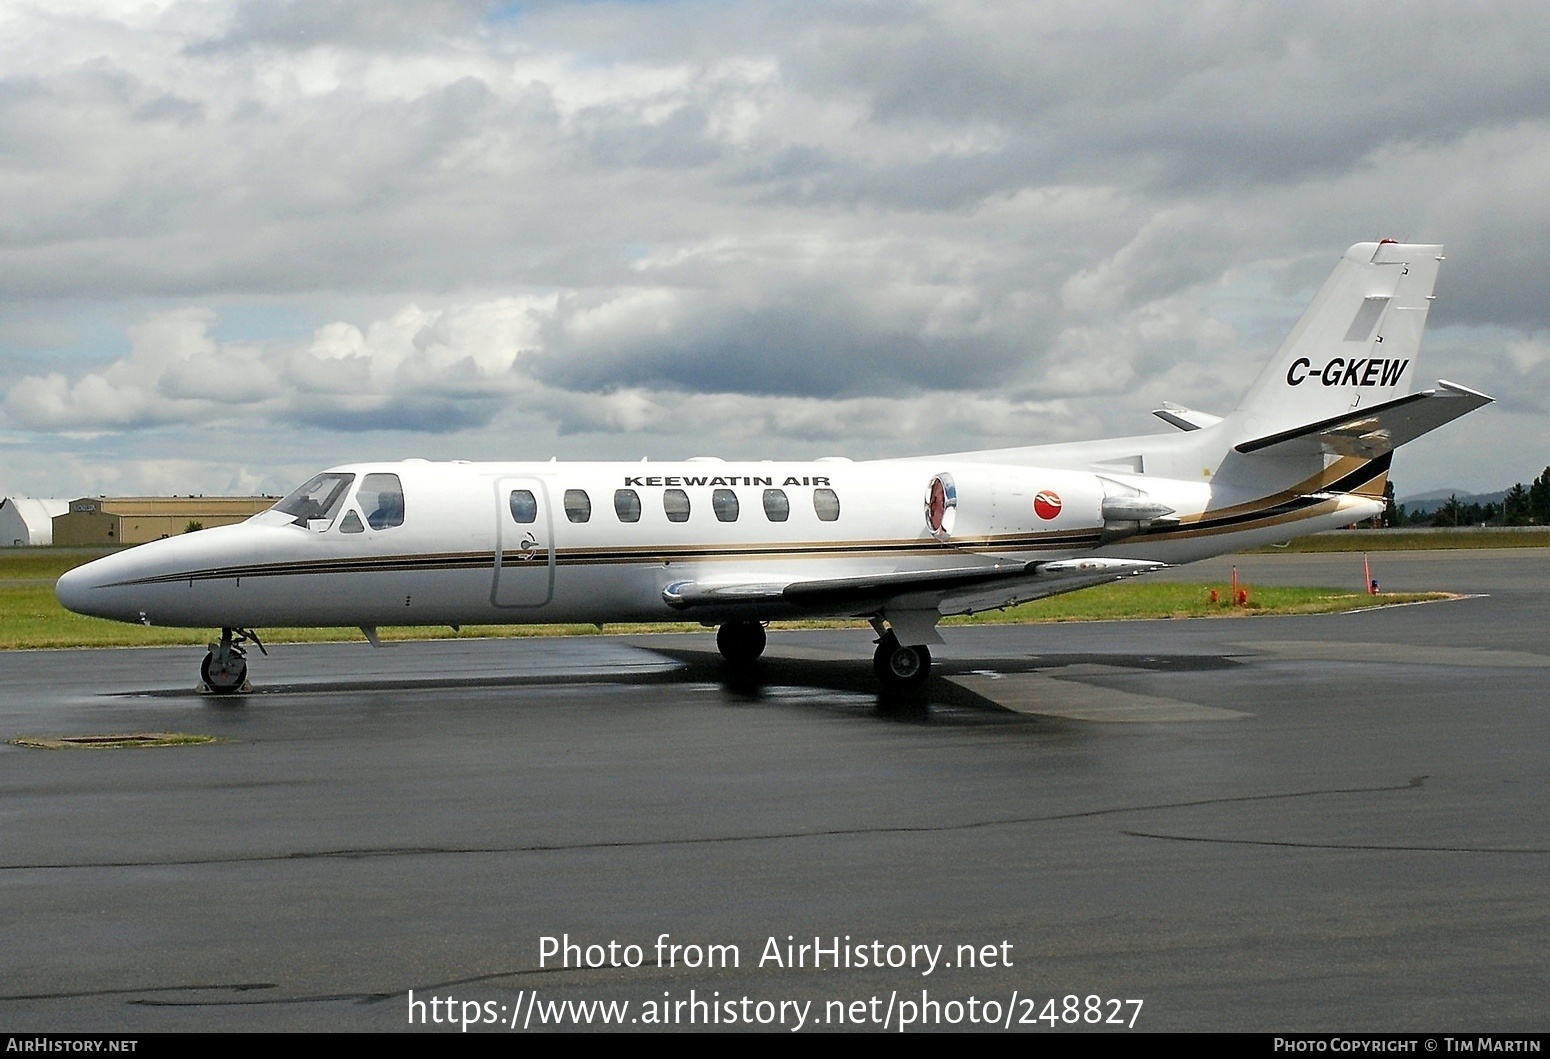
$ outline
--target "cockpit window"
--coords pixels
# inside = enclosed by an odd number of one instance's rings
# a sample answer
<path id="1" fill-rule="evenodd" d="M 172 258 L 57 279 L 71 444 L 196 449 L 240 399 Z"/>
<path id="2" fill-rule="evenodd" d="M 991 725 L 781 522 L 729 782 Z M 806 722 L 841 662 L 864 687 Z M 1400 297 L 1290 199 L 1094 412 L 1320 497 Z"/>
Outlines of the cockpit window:
<path id="1" fill-rule="evenodd" d="M 340 520 L 339 529 L 341 533 L 357 533 L 364 532 L 365 527 L 356 511 L 352 508 L 346 511 L 344 518 Z"/>
<path id="2" fill-rule="evenodd" d="M 273 509 L 292 516 L 295 524 L 305 526 L 314 520 L 332 521 L 342 504 L 347 490 L 355 476 L 347 473 L 324 473 L 318 475 L 279 502 Z"/>
<path id="3" fill-rule="evenodd" d="M 366 517 L 367 525 L 379 530 L 403 525 L 405 515 L 404 493 L 398 475 L 389 473 L 372 473 L 365 476 L 356 498 Z"/>

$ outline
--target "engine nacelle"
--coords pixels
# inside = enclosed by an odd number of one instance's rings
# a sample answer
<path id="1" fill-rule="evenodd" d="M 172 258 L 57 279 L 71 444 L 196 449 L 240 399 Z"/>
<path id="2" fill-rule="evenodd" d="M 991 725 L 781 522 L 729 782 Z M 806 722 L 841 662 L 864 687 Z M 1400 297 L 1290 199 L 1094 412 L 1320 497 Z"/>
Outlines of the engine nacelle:
<path id="1" fill-rule="evenodd" d="M 1176 521 L 1174 507 L 1141 487 L 1105 475 L 1064 470 L 981 465 L 941 472 L 928 478 L 924 499 L 924 515 L 927 527 L 943 544 L 955 541 L 987 543 L 995 537 L 1098 532 L 1103 542 L 1122 539 L 1158 523 Z M 1158 486 L 1178 485 L 1159 481 Z"/>

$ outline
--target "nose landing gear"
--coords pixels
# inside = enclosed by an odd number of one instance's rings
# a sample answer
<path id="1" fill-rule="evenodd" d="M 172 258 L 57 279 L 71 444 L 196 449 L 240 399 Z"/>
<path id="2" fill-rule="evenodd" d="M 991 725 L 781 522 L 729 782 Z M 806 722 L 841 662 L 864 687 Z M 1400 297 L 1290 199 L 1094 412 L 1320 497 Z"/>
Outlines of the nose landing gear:
<path id="1" fill-rule="evenodd" d="M 717 634 L 717 645 L 720 652 L 728 661 L 738 665 L 751 663 L 760 657 L 765 649 L 767 638 L 764 626 L 759 621 L 732 621 L 720 625 Z"/>
<path id="2" fill-rule="evenodd" d="M 246 650 L 242 645 L 249 642 L 255 644 L 264 655 L 267 651 L 254 630 L 227 627 L 222 629 L 220 642 L 209 644 L 209 650 L 200 667 L 203 684 L 201 690 L 213 694 L 222 695 L 251 690 L 247 680 Z"/>

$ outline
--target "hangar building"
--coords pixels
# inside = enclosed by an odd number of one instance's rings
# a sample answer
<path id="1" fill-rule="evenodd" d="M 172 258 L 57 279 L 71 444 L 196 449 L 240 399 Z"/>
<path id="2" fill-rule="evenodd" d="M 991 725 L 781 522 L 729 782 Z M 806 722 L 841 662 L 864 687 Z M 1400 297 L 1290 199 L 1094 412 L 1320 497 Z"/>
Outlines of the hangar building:
<path id="1" fill-rule="evenodd" d="M 69 510 L 53 518 L 53 544 L 60 546 L 90 546 L 138 544 L 187 532 L 192 528 L 206 528 L 237 523 L 271 507 L 280 498 L 265 496 L 231 497 L 88 497 L 69 501 Z"/>
<path id="2" fill-rule="evenodd" d="M 52 518 L 68 511 L 69 503 L 67 499 L 8 497 L 0 500 L 0 546 L 49 545 L 53 539 Z"/>

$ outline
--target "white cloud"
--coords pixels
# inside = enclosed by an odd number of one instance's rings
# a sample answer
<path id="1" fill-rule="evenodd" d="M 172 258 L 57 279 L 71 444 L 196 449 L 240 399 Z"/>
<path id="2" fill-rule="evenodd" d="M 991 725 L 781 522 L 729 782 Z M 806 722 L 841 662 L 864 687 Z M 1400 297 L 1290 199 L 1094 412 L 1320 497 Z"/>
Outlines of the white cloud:
<path id="1" fill-rule="evenodd" d="M 229 0 L 209 4 L 72 2 L 0 6 L 0 291 L 0 389 L 9 426 L 47 437 L 105 431 L 136 440 L 214 424 L 231 440 L 279 428 L 316 438 L 317 456 L 383 429 L 417 437 L 598 435 L 622 457 L 648 437 L 845 446 L 994 443 L 1009 432 L 1035 441 L 1081 430 L 1130 433 L 1161 397 L 1226 406 L 1347 243 L 1387 234 L 1449 243 L 1429 355 L 1463 381 L 1511 387 L 1524 410 L 1509 450 L 1526 451 L 1550 431 L 1530 414 L 1550 312 L 1541 288 L 1550 255 L 1550 16 L 1532 4 L 1473 7 L 1423 0 L 1407 16 L 1333 2 L 1274 7 L 1232 2 L 1176 11 L 1120 3 L 839 5 L 807 10 L 765 3 L 548 4 L 510 9 L 456 2 Z M 307 319 L 278 337 L 247 310 L 259 303 Z M 135 319 L 126 355 L 99 337 Z"/>

